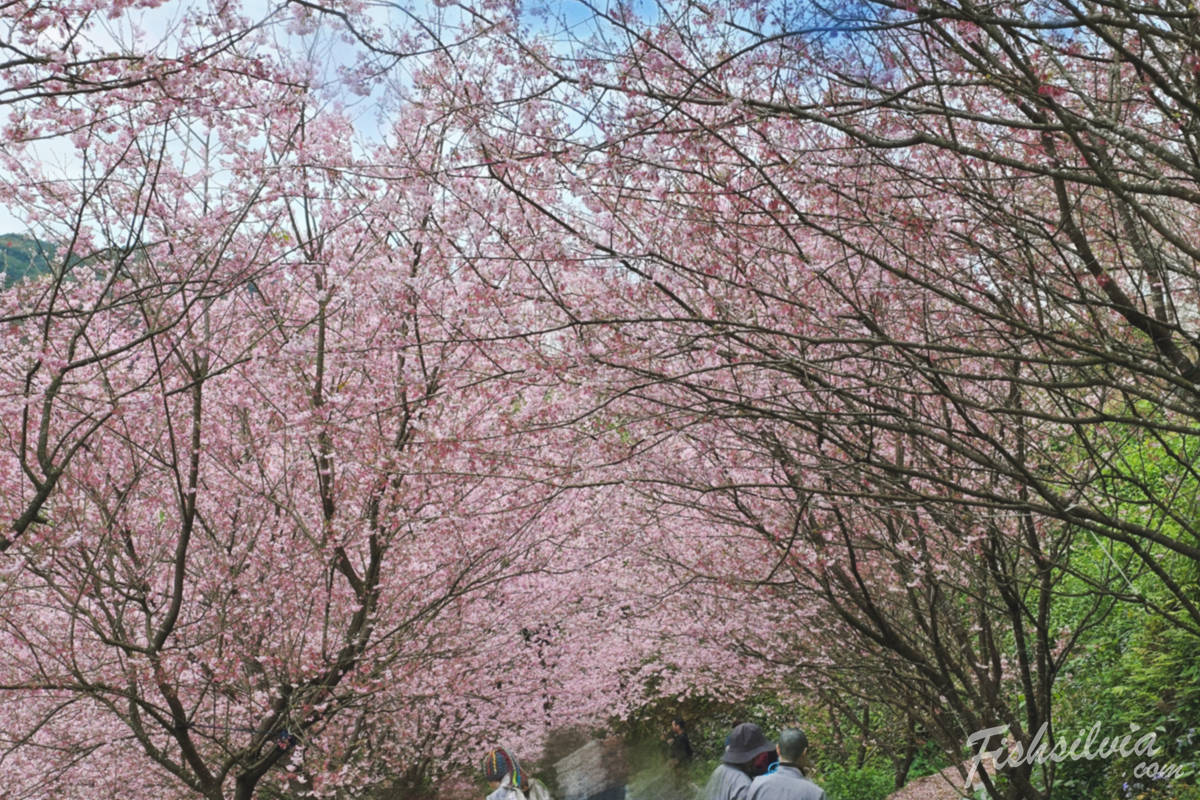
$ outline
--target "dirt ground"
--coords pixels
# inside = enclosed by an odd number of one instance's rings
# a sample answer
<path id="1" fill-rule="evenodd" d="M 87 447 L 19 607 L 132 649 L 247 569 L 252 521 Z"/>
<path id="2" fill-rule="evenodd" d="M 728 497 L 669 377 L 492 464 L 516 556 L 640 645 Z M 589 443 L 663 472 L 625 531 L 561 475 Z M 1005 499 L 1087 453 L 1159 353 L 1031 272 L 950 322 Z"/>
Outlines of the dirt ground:
<path id="1" fill-rule="evenodd" d="M 902 789 L 890 795 L 887 800 L 958 800 L 973 797 L 973 793 L 964 789 L 963 775 L 957 767 L 948 767 L 942 772 L 912 781 Z M 970 769 L 969 762 L 965 768 Z"/>

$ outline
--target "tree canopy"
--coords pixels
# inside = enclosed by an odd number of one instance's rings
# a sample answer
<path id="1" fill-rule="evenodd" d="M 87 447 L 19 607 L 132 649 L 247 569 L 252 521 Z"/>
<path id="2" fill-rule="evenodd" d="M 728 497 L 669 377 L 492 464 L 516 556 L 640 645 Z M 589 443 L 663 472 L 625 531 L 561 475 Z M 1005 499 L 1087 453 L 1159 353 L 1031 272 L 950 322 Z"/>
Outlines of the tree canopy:
<path id="1" fill-rule="evenodd" d="M 518 3 L 276 3 L 13 3 L 2 9 L 0 200 L 23 229 L 1 237 L 0 348 L 0 700 L 0 778 L 13 797 L 345 797 L 392 791 L 470 796 L 473 758 L 498 742 L 537 753 L 553 730 L 636 725 L 638 717 L 763 698 L 781 722 L 802 715 L 826 734 L 830 779 L 902 785 L 920 757 L 962 764 L 978 730 L 1003 729 L 987 746 L 1152 731 L 1164 764 L 1195 766 L 1196 693 L 1188 688 L 1200 630 L 1197 208 L 1200 15 L 1189 4 L 873 2 L 802 6 L 756 0 L 528 8 Z M 974 769 L 982 796 L 1015 800 L 1194 791 L 1185 775 L 1156 780 L 1137 759 L 1015 759 Z"/>

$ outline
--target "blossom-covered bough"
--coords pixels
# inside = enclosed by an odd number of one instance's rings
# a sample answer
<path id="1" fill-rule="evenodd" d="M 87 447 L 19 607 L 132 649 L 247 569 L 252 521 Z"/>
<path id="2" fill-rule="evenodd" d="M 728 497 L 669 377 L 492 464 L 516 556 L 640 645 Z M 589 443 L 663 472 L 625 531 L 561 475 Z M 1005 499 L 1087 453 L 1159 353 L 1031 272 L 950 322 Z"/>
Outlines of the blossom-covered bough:
<path id="1" fill-rule="evenodd" d="M 627 717 L 652 696 L 737 695 L 764 684 L 823 698 L 857 719 L 863 706 L 886 709 L 863 733 L 896 741 L 899 780 L 925 736 L 955 753 L 971 732 L 1003 721 L 1017 738 L 1053 721 L 1053 688 L 1081 638 L 1116 608 L 1138 606 L 1185 632 L 1200 628 L 1194 590 L 1195 307 L 1193 10 L 1097 5 L 850 4 L 798 19 L 771 2 L 588 6 L 560 22 L 503 2 L 398 6 L 304 2 L 262 8 L 142 6 L 5 7 L 3 201 L 50 252 L 45 275 L 2 292 L 0 595 L 0 776 L 14 797 L 327 795 L 443 780 L 492 741 L 533 752 L 549 727 Z M 1055 775 L 1025 764 L 995 796 L 1046 797 Z M 163 32 L 138 38 L 136 21 Z"/>
<path id="2" fill-rule="evenodd" d="M 982 720 L 1002 718 L 1019 740 L 1050 721 L 1054 682 L 1077 640 L 1122 602 L 1145 610 L 1184 632 L 1197 633 L 1194 437 L 1196 394 L 1195 152 L 1192 9 L 1104 4 L 850 4 L 801 12 L 754 2 L 589 6 L 585 21 L 571 25 L 568 45 L 523 44 L 527 94 L 558 121 L 510 140 L 492 177 L 611 270 L 586 288 L 558 291 L 610 382 L 606 413 L 627 421 L 623 435 L 636 442 L 669 428 L 641 478 L 646 493 L 717 527 L 706 537 L 697 529 L 670 559 L 697 578 L 782 592 L 797 630 L 790 657 L 894 707 L 954 751 Z M 1054 785 L 1054 765 L 1010 770 L 1012 796 L 1046 796 Z M 709 543 L 731 524 L 742 529 L 737 555 L 714 569 Z M 741 639 L 787 642 L 787 621 Z M 1056 623 L 1064 603 L 1080 616 L 1071 631 Z M 1084 587 L 1091 605 L 1079 608 L 1067 583 Z"/>

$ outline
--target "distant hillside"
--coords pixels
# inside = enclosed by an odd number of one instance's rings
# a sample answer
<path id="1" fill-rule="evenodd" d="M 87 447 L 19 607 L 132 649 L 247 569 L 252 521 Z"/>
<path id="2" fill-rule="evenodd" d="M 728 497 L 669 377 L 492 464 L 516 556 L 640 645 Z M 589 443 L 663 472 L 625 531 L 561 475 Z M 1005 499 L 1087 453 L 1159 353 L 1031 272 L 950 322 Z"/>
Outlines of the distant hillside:
<path id="1" fill-rule="evenodd" d="M 27 277 L 45 274 L 50 270 L 49 263 L 55 254 L 53 248 L 33 238 L 18 234 L 0 234 L 0 269 L 4 276 L 4 286 L 7 287 Z"/>

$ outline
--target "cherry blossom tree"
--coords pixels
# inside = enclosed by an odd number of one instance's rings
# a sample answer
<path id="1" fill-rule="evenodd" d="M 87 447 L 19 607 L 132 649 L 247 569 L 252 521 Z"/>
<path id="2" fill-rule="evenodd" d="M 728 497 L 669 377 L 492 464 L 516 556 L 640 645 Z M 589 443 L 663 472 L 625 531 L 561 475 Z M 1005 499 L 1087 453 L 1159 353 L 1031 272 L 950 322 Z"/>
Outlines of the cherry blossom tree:
<path id="1" fill-rule="evenodd" d="M 268 51 L 259 50 L 266 41 L 261 35 L 273 26 L 290 25 L 295 31 L 303 27 L 304 11 L 292 12 L 286 3 L 268 3 L 255 6 L 239 3 L 177 5 L 158 0 L 126 0 L 104 4 L 75 0 L 51 5 L 35 2 L 6 3 L 0 16 L 0 106 L 7 114 L 6 136 L 19 141 L 67 132 L 92 114 L 102 120 L 109 102 L 146 106 L 158 105 L 163 112 L 181 104 L 205 102 L 213 84 L 239 75 L 284 81 L 285 72 L 276 72 Z"/>
<path id="2" fill-rule="evenodd" d="M 649 532 L 624 492 L 614 453 L 578 411 L 590 391 L 562 340 L 563 312 L 526 256 L 548 265 L 569 260 L 547 235 L 555 229 L 489 179 L 476 96 L 443 78 L 454 64 L 442 49 L 388 96 L 382 141 L 362 145 L 350 116 L 316 88 L 251 76 L 170 110 L 112 99 L 107 122 L 90 119 L 70 141 L 78 155 L 58 178 L 32 159 L 8 161 L 8 183 L 30 217 L 67 232 L 52 274 L 6 292 L 5 503 L 17 524 L 6 538 L 1 612 L 5 700 L 22 708 L 3 725 L 0 767 L 14 796 L 91 797 L 132 790 L 126 774 L 136 764 L 138 794 L 245 798 L 299 792 L 322 796 L 421 784 L 457 771 L 494 741 L 535 751 L 549 727 L 629 714 L 650 684 L 669 671 L 681 688 L 695 680 L 665 648 L 659 607 L 613 600 L 651 576 L 636 559 Z M 487 72 L 496 63 L 480 53 L 471 68 Z"/>
<path id="3" fill-rule="evenodd" d="M 249 226 L 257 182 L 246 166 L 231 177 L 213 155 L 212 139 L 260 136 L 258 121 L 305 82 L 305 74 L 283 68 L 286 55 L 254 51 L 266 42 L 264 23 L 251 23 L 234 3 L 212 8 L 172 9 L 153 3 L 118 4 L 102 10 L 89 3 L 5 5 L 3 12 L 5 58 L 0 65 L 0 118 L 5 146 L 1 152 L 0 205 L 37 243 L 53 277 L 8 298 L 5 320 L 19 326 L 41 325 L 38 333 L 10 341 L 9 368 L 28 372 L 12 376 L 20 423 L 12 430 L 24 486 L 8 486 L 10 524 L 0 536 L 1 550 L 43 518 L 43 508 L 64 470 L 109 413 L 93 404 L 74 404 L 68 397 L 72 384 L 89 382 L 111 362 L 148 343 L 160 330 L 144 326 L 140 334 L 113 338 L 111 317 L 119 317 L 144 294 L 179 292 L 188 281 L 197 282 L 195 298 L 253 277 L 228 273 L 230 243 Z M 191 236 L 198 255 L 189 265 L 180 257 L 172 274 L 148 271 L 131 274 L 129 264 L 146 260 L 146 247 L 174 247 L 171 236 Z M 66 289 L 88 265 L 101 262 L 109 281 L 88 295 Z M 130 294 L 113 294 L 116 280 L 131 277 Z M 217 184 L 229 188 L 220 208 L 213 200 Z M 164 154 L 191 151 L 169 167 Z M 180 322 L 177 316 L 155 321 L 164 329 Z M 191 197 L 174 195 L 190 182 Z M 192 204 L 187 213 L 172 207 L 181 202 Z M 63 364 L 43 364 L 40 355 Z M 193 220 L 208 219 L 206 231 Z M 281 16 L 274 8 L 266 20 Z M 198 214 L 185 222 L 180 214 Z"/>
<path id="4" fill-rule="evenodd" d="M 446 741 L 461 755 L 461 736 L 501 719 L 525 722 L 519 736 L 535 738 L 543 719 L 528 720 L 529 685 L 493 697 L 487 687 L 522 668 L 541 686 L 524 634 L 558 602 L 545 587 L 514 588 L 542 566 L 578 521 L 562 505 L 562 481 L 548 480 L 537 460 L 540 388 L 521 344 L 533 306 L 503 260 L 488 260 L 496 238 L 471 226 L 493 200 L 454 176 L 446 129 L 415 109 L 395 124 L 394 145 L 356 152 L 351 122 L 315 94 L 255 77 L 219 85 L 228 105 L 128 106 L 113 98 L 107 121 L 86 120 L 75 136 L 78 176 L 53 180 L 12 156 L 8 183 L 33 215 L 66 224 L 67 236 L 52 274 L 6 292 L 5 502 L 15 525 L 6 537 L 2 611 L 5 700 L 22 711 L 5 719 L 3 770 L 13 796 L 99 796 L 130 789 L 125 777 L 135 764 L 139 793 L 158 796 L 249 797 L 266 784 L 326 794 L 391 778 Z"/>
<path id="5" fill-rule="evenodd" d="M 1195 282 L 1184 231 L 1191 230 L 1184 121 L 1187 95 L 1173 77 L 1137 82 L 1139 47 L 1163 65 L 1185 57 L 1184 33 L 1130 16 L 1124 39 L 1079 9 L 1010 12 L 1000 9 L 845 6 L 816 21 L 784 18 L 770 5 L 662 4 L 641 18 L 630 7 L 594 8 L 568 47 L 516 41 L 529 68 L 512 94 L 556 122 L 519 130 L 503 112 L 492 117 L 492 176 L 520 202 L 554 222 L 597 273 L 576 283 L 545 281 L 575 321 L 583 353 L 613 381 L 600 413 L 642 449 L 671 452 L 637 480 L 661 487 L 676 508 L 701 508 L 711 524 L 738 526 L 777 549 L 797 607 L 817 597 L 835 620 L 824 641 L 854 643 L 842 669 L 866 663 L 917 671 L 891 696 L 899 707 L 950 705 L 954 719 L 926 719 L 953 752 L 981 720 L 1002 719 L 1026 738 L 1051 718 L 1050 687 L 1073 640 L 1056 625 L 1063 576 L 1088 581 L 1095 594 L 1079 625 L 1096 624 L 1117 602 L 1135 604 L 1187 630 L 1196 630 L 1190 441 L 1191 307 Z M 716 581 L 768 582 L 745 553 L 710 572 L 711 543 L 694 528 L 676 562 Z M 1074 541 L 1106 540 L 1102 574 L 1073 565 Z M 1023 771 L 1007 791 L 1028 797 L 1049 792 L 1054 776 Z M 1169 487 L 1152 481 L 1144 463 L 1159 452 L 1177 468 Z M 1165 606 L 1137 592 L 1132 578 L 1152 574 L 1173 599 Z M 790 565 L 800 543 L 813 548 L 811 564 Z"/>
<path id="6" fill-rule="evenodd" d="M 235 5 L 181 18 L 164 56 L 137 39 L 97 62 L 108 36 L 91 8 L 67 6 L 60 22 L 14 5 L 3 193 L 30 222 L 58 232 L 54 274 L 5 291 L 3 393 L 4 579 L 0 586 L 3 693 L 20 707 L 5 729 L 0 774 L 24 796 L 111 794 L 134 762 L 145 794 L 222 798 L 302 792 L 323 796 L 426 782 L 503 737 L 525 749 L 552 725 L 632 715 L 647 696 L 750 691 L 759 680 L 878 702 L 955 753 L 971 732 L 1001 721 L 1025 739 L 1053 720 L 1052 687 L 1078 639 L 1121 603 L 1142 607 L 1187 632 L 1200 626 L 1189 570 L 1195 569 L 1192 204 L 1188 10 L 857 4 L 796 16 L 771 3 L 592 7 L 563 34 L 507 2 L 381 7 L 294 2 L 250 23 Z M 342 35 L 359 50 L 321 65 L 267 36 Z M 372 100 L 375 141 L 365 144 L 348 95 L 319 86 L 328 66 Z M 1026 765 L 992 796 L 1046 797 L 1055 774 Z M 34 141 L 56 134 L 73 148 L 64 178 L 36 159 Z M 1104 566 L 1080 565 L 1079 542 L 1103 541 Z M 1166 604 L 1135 591 L 1143 574 L 1164 586 Z M 1065 610 L 1067 578 L 1091 590 Z"/>
<path id="7" fill-rule="evenodd" d="M 1012 488 L 997 496 L 959 482 L 964 501 L 1051 518 L 1111 541 L 1166 585 L 1178 605 L 1150 609 L 1191 630 L 1200 618 L 1182 575 L 1197 560 L 1186 489 L 1151 487 L 1128 459 L 1131 436 L 1140 452 L 1167 450 L 1183 483 L 1193 484 L 1186 432 L 1194 416 L 1188 396 L 1194 346 L 1189 309 L 1196 291 L 1186 232 L 1193 226 L 1186 122 L 1191 94 L 1179 68 L 1191 51 L 1170 10 L 1108 8 L 1095 18 L 1080 6 L 1046 4 L 1031 8 L 855 4 L 819 9 L 802 18 L 756 3 L 734 8 L 662 4 L 650 19 L 593 8 L 597 34 L 568 55 L 525 48 L 555 83 L 581 89 L 563 100 L 596 124 L 581 129 L 579 145 L 613 155 L 612 169 L 567 163 L 581 195 L 595 195 L 596 230 L 574 229 L 673 292 L 660 273 L 714 286 L 755 279 L 742 262 L 751 257 L 795 260 L 796 286 L 828 284 L 835 305 L 810 303 L 812 315 L 856 319 L 848 335 L 907 365 L 920 393 L 943 397 L 965 420 L 956 446 L 981 469 L 1002 475 Z M 645 210 L 670 203 L 700 206 L 691 235 L 725 255 L 720 266 L 678 257 L 635 226 Z M 911 429 L 935 418 L 903 403 L 879 411 Z M 997 425 L 1029 428 L 1023 451 L 988 436 Z M 527 155 L 569 152 L 560 141 L 526 142 Z M 1009 377 L 1029 390 L 1007 401 Z M 938 443 L 940 420 L 920 434 Z M 625 205 L 600 198 L 602 185 Z M 1128 500 L 1146 508 L 1130 516 Z M 1028 448 L 1041 449 L 1030 469 Z M 914 326 L 901 312 L 924 316 Z"/>

